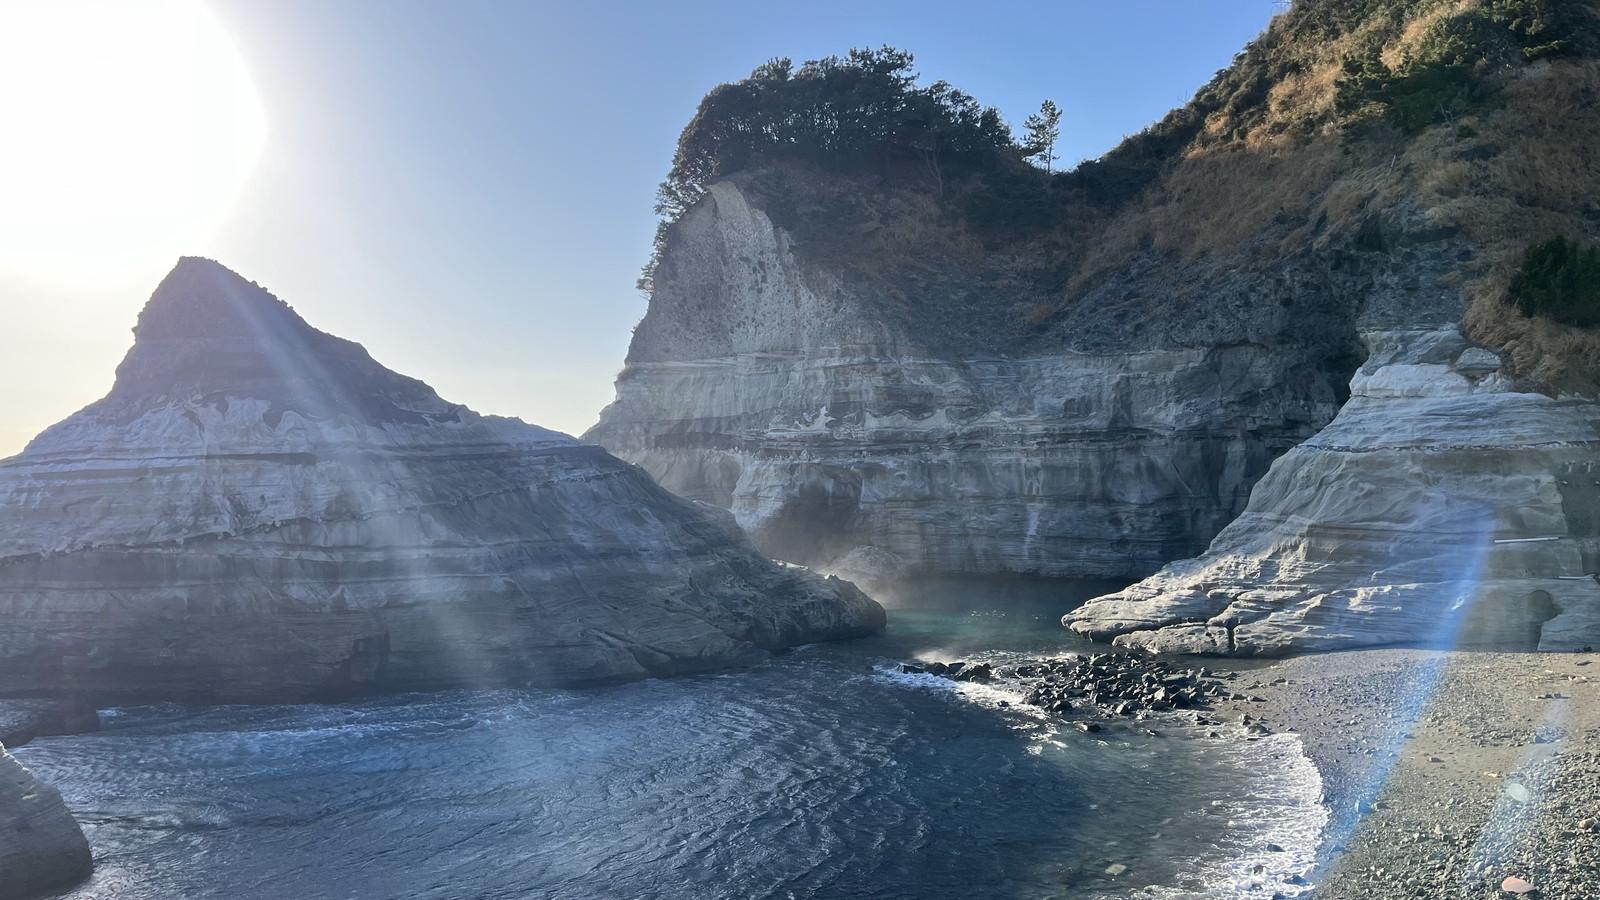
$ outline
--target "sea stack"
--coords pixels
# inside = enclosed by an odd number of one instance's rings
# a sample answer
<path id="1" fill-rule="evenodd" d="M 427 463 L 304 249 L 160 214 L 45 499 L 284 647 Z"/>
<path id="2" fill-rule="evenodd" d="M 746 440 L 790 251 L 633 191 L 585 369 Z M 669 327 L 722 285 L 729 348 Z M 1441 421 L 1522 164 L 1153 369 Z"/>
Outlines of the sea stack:
<path id="1" fill-rule="evenodd" d="M 134 341 L 109 395 L 42 433 L 20 454 L 0 462 L 0 684 L 12 695 L 70 694 L 96 701 L 289 701 L 380 691 L 509 685 L 567 686 L 689 672 L 747 663 L 794 644 L 862 635 L 883 625 L 883 610 L 849 583 L 770 562 L 716 515 L 660 489 L 643 470 L 563 434 L 444 401 L 428 385 L 380 366 L 360 345 L 317 331 L 269 292 L 208 259 L 182 258 L 138 317 Z"/>

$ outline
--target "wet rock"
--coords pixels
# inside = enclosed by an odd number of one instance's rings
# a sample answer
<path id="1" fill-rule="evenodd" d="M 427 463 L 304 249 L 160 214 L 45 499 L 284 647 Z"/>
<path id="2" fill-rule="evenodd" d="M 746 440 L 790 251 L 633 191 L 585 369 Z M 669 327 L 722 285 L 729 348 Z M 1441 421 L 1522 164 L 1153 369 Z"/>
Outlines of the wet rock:
<path id="1" fill-rule="evenodd" d="M 1001 682 L 1019 686 L 1024 703 L 1057 714 L 1083 710 L 1108 717 L 1131 718 L 1140 721 L 1176 708 L 1208 708 L 1211 698 L 1220 694 L 1220 685 L 1212 674 L 1192 669 L 1179 670 L 1164 660 L 1126 653 L 1098 653 L 1085 656 L 1072 656 L 1000 667 L 985 663 L 903 663 L 901 669 L 916 668 L 954 680 L 986 683 Z"/>
<path id="2" fill-rule="evenodd" d="M 0 746 L 0 900 L 19 900 L 62 889 L 87 877 L 92 867 L 91 855 L 86 839 L 55 789 L 36 780 L 31 773 Z"/>
<path id="3" fill-rule="evenodd" d="M 964 666 L 953 676 L 959 680 L 971 682 L 987 683 L 993 680 L 994 675 L 991 665 L 986 663 L 972 663 Z"/>
<path id="4" fill-rule="evenodd" d="M 22 699 L 18 700 L 0 700 L 0 745 L 16 748 L 36 737 L 63 734 L 77 734 L 98 730 L 99 724 L 97 712 L 91 705 L 77 700 Z"/>

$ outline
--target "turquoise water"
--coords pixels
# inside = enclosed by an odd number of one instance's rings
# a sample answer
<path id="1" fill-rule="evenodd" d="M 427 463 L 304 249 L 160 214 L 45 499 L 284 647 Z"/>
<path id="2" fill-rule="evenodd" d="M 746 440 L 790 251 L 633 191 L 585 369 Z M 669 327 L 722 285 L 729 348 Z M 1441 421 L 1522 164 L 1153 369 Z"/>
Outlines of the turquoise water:
<path id="1" fill-rule="evenodd" d="M 1084 648 L 1057 623 L 1061 611 L 1106 585 L 1009 582 L 945 582 L 904 592 L 884 634 L 859 641 L 801 648 L 752 670 L 580 691 L 491 691 L 395 697 L 341 705 L 189 708 L 161 706 L 109 710 L 98 734 L 41 739 L 16 754 L 37 774 L 60 787 L 96 849 L 97 873 L 72 898 L 629 898 L 1268 896 L 1310 856 L 1317 815 L 1315 778 L 1287 736 L 1253 744 L 1205 739 L 1174 726 L 1155 738 L 1127 727 L 1087 736 L 1020 706 L 1002 689 L 897 674 L 895 663 L 906 658 L 1017 660 Z"/>

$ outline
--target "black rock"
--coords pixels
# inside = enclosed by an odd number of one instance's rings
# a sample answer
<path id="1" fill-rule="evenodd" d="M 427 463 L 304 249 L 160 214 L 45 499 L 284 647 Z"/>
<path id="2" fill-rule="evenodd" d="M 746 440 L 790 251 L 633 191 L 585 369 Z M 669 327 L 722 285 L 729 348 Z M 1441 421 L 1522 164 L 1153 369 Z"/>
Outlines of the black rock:
<path id="1" fill-rule="evenodd" d="M 993 680 L 993 672 L 989 663 L 972 663 L 966 665 L 961 671 L 954 676 L 959 680 L 986 683 Z"/>

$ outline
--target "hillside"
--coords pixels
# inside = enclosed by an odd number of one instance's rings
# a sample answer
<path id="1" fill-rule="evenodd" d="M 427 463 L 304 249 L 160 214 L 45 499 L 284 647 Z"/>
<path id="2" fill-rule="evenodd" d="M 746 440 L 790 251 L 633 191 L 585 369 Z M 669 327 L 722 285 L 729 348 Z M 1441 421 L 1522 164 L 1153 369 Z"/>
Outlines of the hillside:
<path id="1" fill-rule="evenodd" d="M 1186 104 L 1101 157 L 1053 178 L 1022 161 L 1017 147 L 975 124 L 965 143 L 988 142 L 981 153 L 945 151 L 931 175 L 923 131 L 872 136 L 872 150 L 846 153 L 790 137 L 731 151 L 720 131 L 765 132 L 760 113 L 725 113 L 732 87 L 763 97 L 805 80 L 764 67 L 749 80 L 715 90 L 685 133 L 675 169 L 664 186 L 662 250 L 670 247 L 672 225 L 712 180 L 731 179 L 791 237 L 796 255 L 840 273 L 877 300 L 878 312 L 932 349 L 1020 352 L 1061 347 L 1196 345 L 1287 328 L 1325 335 L 1329 317 L 1380 321 L 1461 315 L 1470 299 L 1473 336 L 1509 349 L 1520 372 L 1560 387 L 1594 388 L 1596 355 L 1587 333 L 1521 317 L 1504 301 L 1512 270 L 1531 243 L 1550 237 L 1588 235 L 1600 214 L 1592 199 L 1600 181 L 1591 147 L 1600 119 L 1571 113 L 1594 108 L 1600 96 L 1600 37 L 1588 0 L 1342 0 L 1296 3 Z M 841 66 L 867 72 L 904 64 L 892 78 L 911 79 L 910 61 L 887 49 L 809 64 L 826 83 Z M 811 124 L 814 108 L 882 102 L 857 99 L 859 77 L 834 90 L 846 99 L 815 100 L 816 87 L 795 90 Z M 924 91 L 949 100 L 951 121 L 984 117 L 973 99 L 938 82 Z M 920 112 L 884 116 L 890 129 L 920 128 Z M 1294 310 L 1286 324 L 1262 297 Z M 920 96 L 910 82 L 878 90 Z M 765 115 L 796 118 L 788 107 Z"/>

